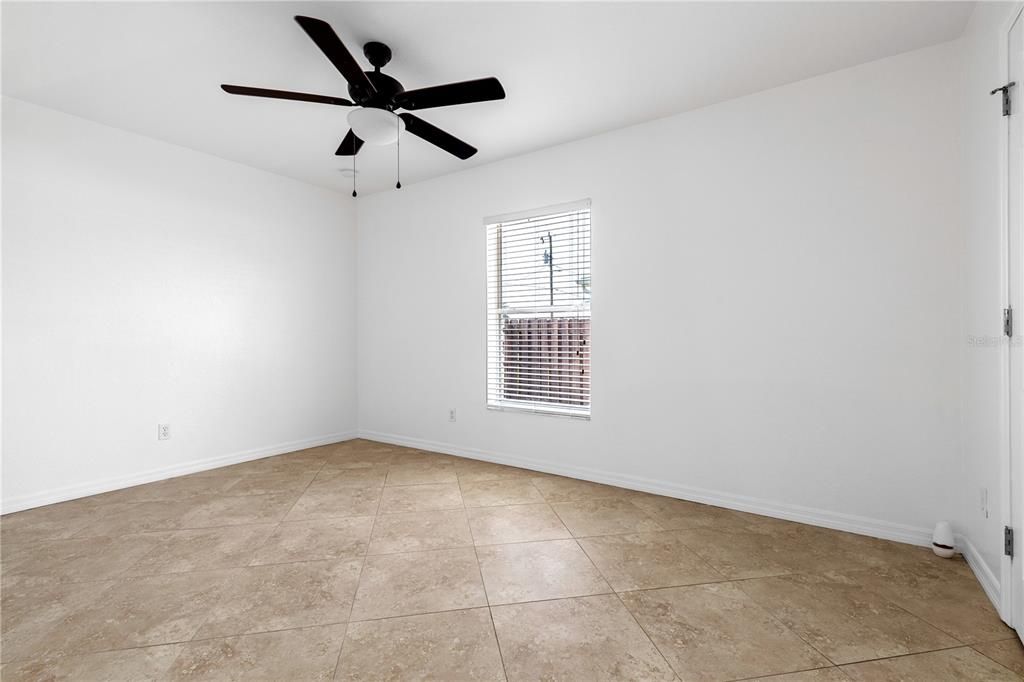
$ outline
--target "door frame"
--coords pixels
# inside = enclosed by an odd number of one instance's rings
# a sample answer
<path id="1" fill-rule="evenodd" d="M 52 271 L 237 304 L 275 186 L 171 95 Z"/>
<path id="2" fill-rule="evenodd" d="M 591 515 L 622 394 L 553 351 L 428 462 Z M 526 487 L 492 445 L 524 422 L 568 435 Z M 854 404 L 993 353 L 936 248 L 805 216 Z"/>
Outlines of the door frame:
<path id="1" fill-rule="evenodd" d="M 1024 500 L 1022 495 L 1014 495 L 1015 491 L 1024 489 L 1024 448 L 1010 439 L 1012 428 L 1010 345 L 1015 337 L 1010 337 L 1003 346 L 1000 354 L 1002 407 L 1000 418 L 1000 447 L 1002 454 L 1001 471 L 1003 483 L 1000 493 L 1003 526 L 1013 528 L 1024 535 Z M 1012 256 L 1010 249 L 1010 188 L 1009 184 L 1010 156 L 1010 117 L 1002 116 L 1000 126 L 1000 240 L 1001 244 L 1000 271 L 1001 309 L 1008 308 L 1010 301 L 1010 264 Z M 1010 556 L 1002 555 L 1000 566 L 1000 599 L 999 610 L 1001 618 L 1014 628 L 1024 627 L 1024 590 L 1018 589 L 1018 583 L 1024 576 L 1019 575 L 1024 558 L 1019 556 L 1016 567 Z M 1010 33 L 1018 20 L 1024 21 L 1024 3 L 1017 3 L 999 33 L 1000 83 L 1008 83 L 1010 75 L 1009 51 Z M 1014 93 L 1017 107 L 1024 106 L 1024 83 L 1019 83 Z M 1024 306 L 1020 306 L 1022 317 L 1024 323 Z"/>

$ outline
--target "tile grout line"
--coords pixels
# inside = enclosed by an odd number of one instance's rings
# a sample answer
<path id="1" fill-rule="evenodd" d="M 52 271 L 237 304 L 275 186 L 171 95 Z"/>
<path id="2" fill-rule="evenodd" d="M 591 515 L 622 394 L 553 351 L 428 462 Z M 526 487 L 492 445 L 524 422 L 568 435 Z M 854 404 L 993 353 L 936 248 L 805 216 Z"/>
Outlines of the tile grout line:
<path id="1" fill-rule="evenodd" d="M 981 651 L 976 648 L 975 645 L 968 645 L 966 646 L 996 664 L 999 665 L 1013 674 L 1017 674 L 1017 673 L 1004 664 L 996 660 L 984 652 Z M 994 640 L 997 641 L 1010 641 L 1008 640 Z M 1019 641 L 1016 637 L 1013 641 Z"/>
<path id="2" fill-rule="evenodd" d="M 629 615 L 630 617 L 647 639 L 647 640 L 662 659 L 669 670 L 682 680 L 682 674 L 674 668 L 663 651 L 662 652 L 653 638 L 634 613 L 629 608 L 622 597 L 620 593 L 614 593 L 619 603 Z"/>
<path id="3" fill-rule="evenodd" d="M 825 578 L 827 573 L 848 574 L 871 569 L 863 568 L 849 571 L 836 570 L 816 571 L 787 570 L 787 572 L 771 575 L 729 579 L 728 582 L 741 582 L 798 575 L 819 575 Z M 957 642 L 962 641 L 931 622 L 927 619 L 894 602 L 883 595 L 862 584 L 853 577 L 852 579 L 857 586 L 883 601 L 901 609 L 913 618 L 919 620 Z M 797 633 L 789 628 L 776 617 L 774 613 L 768 612 L 777 621 L 810 646 L 834 665 L 842 665 L 833 662 L 831 658 Z M 712 563 L 696 548 L 684 541 L 682 544 L 708 564 L 714 570 L 718 571 Z M 745 524 L 744 528 L 753 530 L 758 524 Z M 970 644 L 962 643 L 962 645 L 970 646 Z M 878 659 L 865 659 L 869 661 Z M 761 607 L 767 612 L 767 608 Z M 917 653 L 923 653 L 927 650 Z"/>
<path id="4" fill-rule="evenodd" d="M 893 655 L 876 658 L 852 661 L 847 663 L 835 664 L 835 667 L 841 669 L 848 667 L 871 663 L 879 662 L 925 655 L 929 654 L 953 651 L 960 649 L 970 649 L 999 665 L 1004 668 L 1002 664 L 975 650 L 970 645 L 958 644 L 959 645 L 927 650 Z M 1012 674 L 1016 674 L 1011 671 Z"/>
<path id="5" fill-rule="evenodd" d="M 769 682 L 774 678 L 821 670 L 836 670 L 847 679 L 850 677 L 842 670 L 840 666 L 833 664 L 829 665 L 809 668 L 789 672 L 777 673 L 773 673 L 767 676 L 761 675 L 757 675 L 734 679 L 729 682 Z"/>
<path id="6" fill-rule="evenodd" d="M 494 621 L 493 610 L 489 604 L 487 607 L 488 616 L 492 627 L 492 634 L 499 656 L 499 660 L 506 682 L 508 682 L 508 672 L 499 638 L 498 639 L 496 625 Z"/>
<path id="7" fill-rule="evenodd" d="M 152 533 L 173 532 L 214 528 L 225 528 L 244 525 L 262 525 L 258 523 L 246 522 L 244 523 L 222 524 L 191 526 L 173 526 L 148 528 L 113 534 L 83 535 L 86 529 L 83 529 L 70 538 L 45 540 L 40 542 L 53 542 L 63 540 L 83 540 L 101 537 L 107 537 L 111 538 Z M 257 495 L 235 496 L 214 495 L 192 496 L 179 502 L 213 502 L 225 499 L 252 499 L 270 497 L 280 497 L 297 493 L 293 491 L 277 491 Z M 166 504 L 168 500 L 118 503 L 134 507 L 143 505 Z M 263 523 L 278 523 L 268 520 Z M 296 498 L 301 497 L 301 491 Z"/>
<path id="8" fill-rule="evenodd" d="M 268 542 L 270 537 L 276 532 L 284 518 L 288 515 L 305 493 L 306 490 L 322 469 L 326 461 L 326 457 L 317 472 L 298 496 L 289 508 L 280 518 L 271 531 L 260 546 L 253 549 L 249 563 L 239 570 L 249 568 L 258 551 Z M 215 599 L 215 603 L 210 605 L 207 610 L 206 616 L 193 631 L 190 639 L 194 639 L 209 622 L 213 615 L 213 610 L 225 597 L 228 592 L 225 578 L 218 587 L 219 591 Z"/>
<path id="9" fill-rule="evenodd" d="M 133 506 L 147 504 L 182 502 L 205 499 L 210 500 L 225 497 L 255 497 L 273 494 L 285 494 L 289 491 L 275 491 L 271 493 L 264 493 L 244 495 L 231 495 L 228 489 L 249 477 L 268 475 L 259 473 L 250 474 L 232 474 L 237 478 L 226 490 L 187 495 L 183 498 L 171 496 L 165 498 L 95 501 L 88 503 L 93 506 L 86 511 L 90 513 L 99 511 L 108 506 L 123 505 Z M 137 487 L 162 484 L 198 475 L 193 473 L 129 487 L 74 499 L 12 513 L 19 514 L 62 504 L 66 504 L 117 493 Z M 80 529 L 67 538 L 49 538 L 49 540 L 73 539 L 95 537 L 114 537 L 106 535 L 83 535 L 83 533 L 100 520 L 95 520 L 87 523 Z M 188 528 L 175 528 L 173 529 L 153 529 L 121 534 L 125 535 L 146 532 L 158 532 L 162 530 L 184 530 Z M 200 478 L 221 479 L 221 475 L 207 475 Z M 286 456 L 294 453 L 283 453 L 276 456 Z M 279 475 L 287 475 L 286 471 Z M 1 519 L 11 515 L 4 515 Z"/>
<path id="10" fill-rule="evenodd" d="M 871 658 L 843 663 L 836 662 L 833 658 L 808 641 L 804 637 L 781 621 L 777 615 L 759 602 L 739 585 L 740 589 L 760 608 L 783 627 L 794 634 L 836 667 L 892 658 L 896 658 L 971 646 L 964 643 L 898 604 L 858 583 L 855 583 L 858 588 L 865 591 L 886 603 L 891 605 L 902 611 L 914 619 L 919 620 L 928 626 L 949 637 L 958 644 L 950 647 L 926 648 L 919 651 L 914 651 L 890 656 Z M 805 575 L 826 577 L 824 573 L 808 572 L 786 574 L 761 578 L 752 578 L 735 581 L 740 583 L 757 580 L 763 580 L 794 575 Z"/>
<path id="11" fill-rule="evenodd" d="M 792 634 L 819 655 L 833 667 L 838 665 L 832 658 L 808 641 L 798 632 L 797 632 L 784 623 L 778 616 L 760 603 L 751 595 L 744 590 L 741 584 L 737 584 L 737 587 L 746 597 L 753 604 L 786 631 Z M 772 576 L 764 579 L 770 579 L 780 576 Z M 742 581 L 735 581 L 738 583 L 744 582 Z M 760 578 L 749 579 L 755 580 Z"/>
<path id="12" fill-rule="evenodd" d="M 674 668 L 665 655 L 657 645 L 651 636 L 639 621 L 636 615 L 631 611 L 619 592 L 615 590 L 607 576 L 600 569 L 586 550 L 580 543 L 578 539 L 572 538 L 581 551 L 612 591 L 611 593 L 615 596 L 619 603 L 644 635 L 647 640 L 662 659 L 666 666 L 671 671 L 682 680 L 682 674 Z M 602 596 L 600 595 L 589 595 L 592 596 Z"/>
<path id="13" fill-rule="evenodd" d="M 504 657 L 498 637 L 489 595 L 482 573 L 482 568 L 473 531 L 472 526 L 469 522 L 468 509 L 465 503 L 465 497 L 463 492 L 461 479 L 457 476 L 456 481 L 459 488 L 461 498 L 463 505 L 463 510 L 469 532 L 480 579 L 481 587 L 484 593 L 485 600 L 485 604 L 492 629 L 491 631 L 498 653 L 503 675 L 508 682 L 508 671 L 504 661 Z"/>
<path id="14" fill-rule="evenodd" d="M 919 620 L 958 643 L 959 646 L 971 646 L 969 642 L 964 642 L 957 637 L 931 622 L 925 617 L 917 614 L 902 605 L 862 584 L 853 578 L 855 584 L 860 588 L 887 603 L 891 604 L 904 612 L 913 618 Z"/>
<path id="15" fill-rule="evenodd" d="M 211 637 L 177 640 L 165 642 L 150 643 L 118 648 L 90 650 L 64 654 L 61 658 L 79 658 L 98 654 L 154 648 L 168 646 L 177 646 L 186 647 L 190 645 L 228 639 L 240 638 L 302 630 L 333 627 L 348 624 L 344 621 L 334 621 L 320 624 L 290 627 Z M 35 660 L 31 657 L 25 657 L 8 660 L 3 662 L 3 666 Z"/>
<path id="16" fill-rule="evenodd" d="M 317 471 L 298 495 L 295 500 L 285 513 L 280 518 L 273 529 L 264 542 L 254 549 L 246 567 L 251 567 L 254 560 L 259 551 L 268 543 L 270 538 L 280 529 L 281 525 L 302 498 L 326 465 L 327 459 L 326 456 Z"/>
<path id="17" fill-rule="evenodd" d="M 383 498 L 384 486 L 382 486 L 377 502 L 366 544 L 366 548 L 363 554 L 359 572 L 357 576 L 355 588 L 352 594 L 352 599 L 346 623 L 345 633 L 342 640 L 342 644 L 339 648 L 331 680 L 337 679 L 337 673 L 345 649 L 345 645 L 349 638 L 349 633 L 352 623 L 352 616 L 361 584 L 362 577 L 369 557 L 369 549 L 373 539 L 373 534 L 375 527 L 377 518 L 380 514 L 380 509 L 383 502 Z M 390 471 L 390 463 L 385 474 L 385 484 Z"/>

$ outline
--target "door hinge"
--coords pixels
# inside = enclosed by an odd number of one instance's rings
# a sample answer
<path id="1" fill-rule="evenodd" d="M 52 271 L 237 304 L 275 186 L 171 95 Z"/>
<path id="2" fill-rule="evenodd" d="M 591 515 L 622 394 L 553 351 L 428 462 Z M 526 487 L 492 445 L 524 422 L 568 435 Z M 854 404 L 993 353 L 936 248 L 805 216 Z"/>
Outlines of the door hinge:
<path id="1" fill-rule="evenodd" d="M 1014 556 L 1014 532 L 1012 528 L 1008 526 L 1004 526 L 1004 555 L 1013 558 Z"/>
<path id="2" fill-rule="evenodd" d="M 998 92 L 1002 92 L 1002 115 L 1007 116 L 1011 115 L 1011 101 L 1010 88 L 1014 87 L 1017 84 L 1014 82 L 1010 82 L 1003 86 L 995 89 L 990 92 L 990 95 L 994 95 Z"/>
<path id="3" fill-rule="evenodd" d="M 1005 336 L 1009 337 L 1013 337 L 1013 310 L 1011 306 L 1003 310 L 1003 331 Z"/>

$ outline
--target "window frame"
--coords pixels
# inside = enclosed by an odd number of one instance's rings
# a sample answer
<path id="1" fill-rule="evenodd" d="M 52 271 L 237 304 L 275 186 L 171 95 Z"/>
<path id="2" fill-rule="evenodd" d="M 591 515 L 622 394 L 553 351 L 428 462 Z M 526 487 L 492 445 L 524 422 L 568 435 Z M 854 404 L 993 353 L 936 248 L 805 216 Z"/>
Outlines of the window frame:
<path id="1" fill-rule="evenodd" d="M 510 213 L 483 217 L 484 235 L 484 269 L 485 279 L 484 350 L 485 361 L 484 384 L 484 402 L 487 409 L 491 411 L 533 414 L 590 422 L 593 406 L 592 303 L 593 287 L 592 280 L 593 220 L 592 203 L 590 198 Z M 588 371 L 590 382 L 587 405 L 583 407 L 552 403 L 550 407 L 538 402 L 509 400 L 491 401 L 491 362 L 490 333 L 491 317 L 496 311 L 492 310 L 489 289 L 491 283 L 490 274 L 489 248 L 491 241 L 489 231 L 492 226 L 505 222 L 512 222 L 566 212 L 585 210 L 589 212 L 589 231 L 590 256 L 588 273 L 591 277 L 590 289 L 591 299 L 586 307 L 587 319 L 591 320 L 587 341 L 590 352 Z M 576 305 L 575 310 L 582 309 Z"/>

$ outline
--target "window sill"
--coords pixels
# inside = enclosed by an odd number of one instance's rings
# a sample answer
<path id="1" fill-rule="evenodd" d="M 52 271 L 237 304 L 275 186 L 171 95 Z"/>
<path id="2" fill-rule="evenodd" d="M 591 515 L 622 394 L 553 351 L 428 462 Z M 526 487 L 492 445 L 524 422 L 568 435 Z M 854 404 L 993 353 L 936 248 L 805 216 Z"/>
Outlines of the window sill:
<path id="1" fill-rule="evenodd" d="M 511 401 L 496 403 L 488 403 L 487 410 L 498 411 L 535 414 L 539 415 L 565 418 L 582 421 L 590 421 L 591 417 L 589 408 L 585 410 L 562 407 L 546 407 L 531 403 L 519 403 Z"/>

